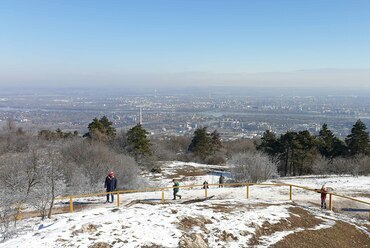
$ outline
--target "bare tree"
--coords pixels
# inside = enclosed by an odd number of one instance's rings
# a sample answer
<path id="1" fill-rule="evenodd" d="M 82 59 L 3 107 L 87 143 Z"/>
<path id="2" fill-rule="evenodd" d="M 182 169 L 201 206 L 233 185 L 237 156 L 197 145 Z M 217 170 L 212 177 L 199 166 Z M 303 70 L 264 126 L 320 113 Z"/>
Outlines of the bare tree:
<path id="1" fill-rule="evenodd" d="M 312 170 L 314 174 L 319 175 L 325 176 L 324 175 L 329 173 L 329 166 L 330 160 L 329 160 L 324 157 L 317 157 L 313 162 L 312 166 Z"/>
<path id="2" fill-rule="evenodd" d="M 340 176 L 346 174 L 350 174 L 350 166 L 349 161 L 348 159 L 339 157 L 340 158 L 334 158 L 328 165 L 328 172 L 331 174 L 336 174 Z"/>
<path id="3" fill-rule="evenodd" d="M 12 222 L 11 216 L 15 215 L 16 213 L 14 209 L 8 204 L 5 204 L 6 196 L 0 194 L 0 196 L 2 200 L 0 203 L 0 242 L 9 239 L 14 236 L 17 232 L 16 226 L 16 222 Z"/>
<path id="4" fill-rule="evenodd" d="M 131 188 L 134 186 L 144 185 L 143 182 L 139 183 L 141 176 L 140 177 L 141 172 L 135 161 L 132 157 L 122 154 L 118 154 L 112 149 L 104 143 L 77 140 L 65 144 L 62 150 L 66 178 L 69 192 L 72 193 L 78 193 L 96 191 L 102 190 L 102 186 L 107 173 L 111 170 L 115 170 L 118 181 L 118 188 Z"/>
<path id="5" fill-rule="evenodd" d="M 54 203 L 55 197 L 63 193 L 65 189 L 64 177 L 62 168 L 63 166 L 61 154 L 55 149 L 59 147 L 50 146 L 48 148 L 39 150 L 38 166 L 39 168 L 37 175 L 37 183 L 34 184 L 29 193 L 29 201 L 40 213 L 43 220 L 47 215 L 50 219 Z"/>
<path id="6" fill-rule="evenodd" d="M 246 153 L 241 153 L 234 156 L 229 162 L 232 166 L 232 174 L 236 182 L 250 182 L 254 183 L 267 180 L 272 177 L 277 175 L 277 165 L 270 160 L 268 156 L 263 154 L 259 152 L 248 152 Z"/>
<path id="7" fill-rule="evenodd" d="M 7 119 L 2 131 L 0 134 L 0 154 L 2 153 L 13 152 L 22 152 L 27 151 L 29 143 L 29 138 L 21 128 L 17 128 L 15 122 L 11 119 Z"/>
<path id="8" fill-rule="evenodd" d="M 62 162 L 62 158 L 60 154 L 49 149 L 48 154 L 48 170 L 47 170 L 50 183 L 50 192 L 51 196 L 49 210 L 48 214 L 48 218 L 51 218 L 52 210 L 52 209 L 54 205 L 55 197 L 56 197 L 58 193 L 62 193 L 64 190 L 65 186 L 64 181 L 64 177 L 62 169 L 63 164 Z"/>

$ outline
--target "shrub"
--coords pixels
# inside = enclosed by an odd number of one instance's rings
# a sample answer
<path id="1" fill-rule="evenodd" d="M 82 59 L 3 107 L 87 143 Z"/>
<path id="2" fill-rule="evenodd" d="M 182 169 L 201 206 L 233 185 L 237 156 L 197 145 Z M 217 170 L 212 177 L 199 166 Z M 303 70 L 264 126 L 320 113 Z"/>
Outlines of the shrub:
<path id="1" fill-rule="evenodd" d="M 264 181 L 277 175 L 277 165 L 269 160 L 269 157 L 259 152 L 249 152 L 245 153 L 241 153 L 236 155 L 229 161 L 232 166 L 232 174 L 236 182 L 250 182 L 254 183 Z"/>

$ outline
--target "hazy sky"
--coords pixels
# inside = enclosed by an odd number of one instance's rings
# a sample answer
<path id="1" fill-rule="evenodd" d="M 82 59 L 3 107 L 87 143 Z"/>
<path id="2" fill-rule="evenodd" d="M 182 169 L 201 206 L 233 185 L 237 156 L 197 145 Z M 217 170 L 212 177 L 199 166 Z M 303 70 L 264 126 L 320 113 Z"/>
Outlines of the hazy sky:
<path id="1" fill-rule="evenodd" d="M 306 0 L 281 1 L 277 0 L 119 0 L 0 0 L 0 85 L 43 85 L 66 86 L 95 84 L 100 85 L 105 83 L 119 85 L 134 84 L 169 84 L 216 85 L 234 84 L 238 85 L 329 86 L 370 86 L 370 0 Z"/>

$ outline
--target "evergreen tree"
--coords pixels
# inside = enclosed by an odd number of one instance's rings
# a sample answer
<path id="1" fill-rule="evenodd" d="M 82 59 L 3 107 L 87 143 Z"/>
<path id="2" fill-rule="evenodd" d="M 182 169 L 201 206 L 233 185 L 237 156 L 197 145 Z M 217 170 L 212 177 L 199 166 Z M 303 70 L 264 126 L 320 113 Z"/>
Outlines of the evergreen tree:
<path id="1" fill-rule="evenodd" d="M 221 140 L 220 134 L 216 130 L 211 133 L 207 132 L 207 126 L 202 128 L 197 128 L 194 132 L 192 140 L 188 148 L 188 152 L 192 153 L 194 157 L 202 162 L 212 164 L 219 164 L 225 162 L 225 151 L 223 150 L 223 146 Z"/>
<path id="2" fill-rule="evenodd" d="M 211 153 L 214 154 L 222 149 L 223 147 L 221 140 L 220 134 L 216 130 L 211 133 Z"/>
<path id="3" fill-rule="evenodd" d="M 202 128 L 197 128 L 194 133 L 192 141 L 188 148 L 188 151 L 193 153 L 195 156 L 201 158 L 203 161 L 209 154 L 210 156 L 211 146 L 212 142 L 211 141 L 210 135 L 207 131 L 207 130 L 206 126 Z"/>
<path id="4" fill-rule="evenodd" d="M 263 134 L 263 135 L 261 139 L 262 143 L 258 145 L 257 144 L 256 149 L 268 154 L 273 161 L 280 151 L 279 143 L 275 134 L 269 130 L 266 130 Z"/>
<path id="5" fill-rule="evenodd" d="M 319 133 L 318 140 L 318 148 L 322 156 L 329 159 L 332 159 L 339 156 L 344 156 L 346 152 L 346 148 L 344 143 L 338 138 L 336 137 L 330 129 L 328 129 L 327 124 L 323 124 L 322 128 Z"/>
<path id="6" fill-rule="evenodd" d="M 289 131 L 285 134 L 281 135 L 279 139 L 278 139 L 280 150 L 279 156 L 280 160 L 280 164 L 279 169 L 281 175 L 283 176 L 287 176 L 288 174 L 292 174 L 294 166 L 294 158 L 296 146 L 296 141 L 295 141 L 297 134 L 296 132 Z"/>
<path id="7" fill-rule="evenodd" d="M 134 155 L 137 161 L 144 157 L 148 157 L 152 156 L 151 145 L 149 140 L 147 136 L 148 132 L 143 128 L 141 124 L 137 124 L 137 125 L 130 129 L 127 133 L 127 143 L 128 147 L 127 148 L 129 152 L 130 153 Z"/>
<path id="8" fill-rule="evenodd" d="M 87 137 L 95 139 L 104 141 L 106 140 L 110 140 L 114 138 L 116 134 L 116 129 L 111 125 L 114 124 L 110 121 L 108 119 L 105 115 L 101 119 L 95 118 L 93 120 L 88 126 L 89 132 L 84 135 L 83 137 Z"/>
<path id="9" fill-rule="evenodd" d="M 311 135 L 309 131 L 306 130 L 298 132 L 296 139 L 297 143 L 296 144 L 295 163 L 293 175 L 299 175 L 308 174 L 312 173 L 312 165 L 318 154 L 317 145 L 317 141 L 315 137 Z"/>
<path id="10" fill-rule="evenodd" d="M 366 125 L 360 120 L 358 120 L 353 126 L 351 130 L 351 134 L 348 135 L 345 141 L 347 145 L 349 153 L 352 156 L 359 154 L 370 155 L 370 151 L 369 142 L 370 141 L 368 132 L 366 132 Z"/>

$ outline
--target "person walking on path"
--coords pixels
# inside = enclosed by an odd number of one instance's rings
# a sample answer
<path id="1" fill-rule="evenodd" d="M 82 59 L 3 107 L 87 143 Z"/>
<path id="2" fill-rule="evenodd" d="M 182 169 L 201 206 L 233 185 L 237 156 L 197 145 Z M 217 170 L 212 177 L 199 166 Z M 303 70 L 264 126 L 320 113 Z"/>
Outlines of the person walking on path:
<path id="1" fill-rule="evenodd" d="M 115 191 L 117 186 L 117 180 L 115 176 L 113 171 L 110 171 L 108 175 L 105 180 L 105 185 L 106 191 L 108 194 L 106 196 L 106 203 L 113 203 L 114 199 L 114 195 L 111 192 Z M 109 196 L 111 196 L 111 201 L 109 201 Z"/>
<path id="2" fill-rule="evenodd" d="M 224 185 L 224 182 L 225 176 L 224 178 L 223 174 L 221 174 L 219 178 L 219 188 L 224 187 L 223 183 Z"/>
<path id="3" fill-rule="evenodd" d="M 181 195 L 178 194 L 179 190 L 179 182 L 174 179 L 173 180 L 173 184 L 174 182 L 173 189 L 173 200 L 176 200 L 176 197 L 179 197 L 181 200 Z"/>

